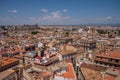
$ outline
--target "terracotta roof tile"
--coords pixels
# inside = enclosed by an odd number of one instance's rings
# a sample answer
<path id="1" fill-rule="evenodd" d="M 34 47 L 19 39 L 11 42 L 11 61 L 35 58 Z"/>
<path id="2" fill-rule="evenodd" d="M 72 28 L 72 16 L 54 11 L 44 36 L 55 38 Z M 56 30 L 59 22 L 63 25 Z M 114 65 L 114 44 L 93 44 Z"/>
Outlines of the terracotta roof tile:
<path id="1" fill-rule="evenodd" d="M 75 71 L 74 71 L 72 63 L 68 63 L 67 67 L 68 69 L 68 71 L 67 72 L 63 72 L 62 75 L 58 75 L 61 76 L 62 76 L 66 78 L 72 78 L 76 79 Z"/>
<path id="2" fill-rule="evenodd" d="M 43 77 L 46 77 L 50 75 L 50 73 L 48 72 L 44 72 L 40 75 Z"/>
<path id="3" fill-rule="evenodd" d="M 120 50 L 115 50 L 117 51 L 114 51 L 106 53 L 102 52 L 104 53 L 97 54 L 97 56 L 101 56 L 108 57 L 116 58 L 120 58 Z"/>
<path id="4" fill-rule="evenodd" d="M 104 77 L 102 80 L 116 80 L 116 77 L 108 75 L 109 76 Z"/>

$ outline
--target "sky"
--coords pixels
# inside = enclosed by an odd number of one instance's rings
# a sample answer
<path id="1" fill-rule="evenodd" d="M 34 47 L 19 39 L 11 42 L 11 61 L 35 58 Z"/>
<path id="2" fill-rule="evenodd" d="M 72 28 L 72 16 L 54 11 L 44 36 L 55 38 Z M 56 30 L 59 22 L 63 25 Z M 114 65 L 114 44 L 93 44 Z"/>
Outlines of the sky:
<path id="1" fill-rule="evenodd" d="M 120 0 L 0 0 L 0 25 L 7 25 L 11 24 L 15 25 L 28 24 L 39 24 L 44 25 L 42 24 L 53 25 L 61 25 L 78 24 L 109 24 L 111 23 L 116 24 L 120 23 Z"/>

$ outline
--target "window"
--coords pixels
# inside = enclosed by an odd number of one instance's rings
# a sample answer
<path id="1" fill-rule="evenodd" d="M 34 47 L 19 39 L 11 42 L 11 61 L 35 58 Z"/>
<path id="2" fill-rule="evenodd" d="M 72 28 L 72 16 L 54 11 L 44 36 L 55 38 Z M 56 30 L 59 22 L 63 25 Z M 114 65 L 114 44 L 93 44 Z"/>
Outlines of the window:
<path id="1" fill-rule="evenodd" d="M 119 61 L 117 60 L 114 61 L 117 63 L 119 63 Z"/>
<path id="2" fill-rule="evenodd" d="M 117 32 L 114 32 L 114 34 L 117 34 Z"/>

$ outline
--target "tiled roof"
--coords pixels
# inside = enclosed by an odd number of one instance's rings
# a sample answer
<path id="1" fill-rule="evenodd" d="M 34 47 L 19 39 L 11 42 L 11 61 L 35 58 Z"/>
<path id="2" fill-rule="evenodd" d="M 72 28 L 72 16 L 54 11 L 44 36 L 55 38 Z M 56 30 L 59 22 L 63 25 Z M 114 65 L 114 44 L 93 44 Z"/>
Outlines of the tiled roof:
<path id="1" fill-rule="evenodd" d="M 102 78 L 102 74 L 99 73 L 101 72 L 94 70 L 88 68 L 82 67 L 81 69 L 84 76 L 86 80 L 101 80 Z"/>
<path id="2" fill-rule="evenodd" d="M 2 80 L 11 74 L 14 73 L 14 70 L 7 70 L 0 73 L 0 80 Z"/>
<path id="3" fill-rule="evenodd" d="M 116 80 L 116 77 L 114 76 L 109 75 L 105 76 L 102 80 Z"/>
<path id="4" fill-rule="evenodd" d="M 71 79 L 69 78 L 76 79 L 76 77 L 74 69 L 72 63 L 68 63 L 67 68 L 68 68 L 67 72 L 63 72 L 62 74 L 58 75 L 59 76 L 66 78 L 67 78 Z"/>
<path id="5" fill-rule="evenodd" d="M 19 64 L 19 60 L 15 58 L 10 58 L 2 57 L 2 63 L 0 65 L 0 71 L 2 71 L 16 65 Z"/>
<path id="6" fill-rule="evenodd" d="M 41 59 L 41 55 L 40 57 L 39 55 L 35 58 L 40 59 Z"/>
<path id="7" fill-rule="evenodd" d="M 101 56 L 114 58 L 119 58 L 120 60 L 120 50 L 117 50 L 113 51 L 105 53 L 104 52 L 102 53 L 97 54 L 97 56 Z"/>
<path id="8" fill-rule="evenodd" d="M 63 54 L 75 53 L 75 51 L 73 50 L 66 50 L 68 51 L 60 52 L 60 54 L 65 55 Z"/>
<path id="9" fill-rule="evenodd" d="M 50 76 L 50 72 L 42 72 L 41 77 L 45 77 Z"/>

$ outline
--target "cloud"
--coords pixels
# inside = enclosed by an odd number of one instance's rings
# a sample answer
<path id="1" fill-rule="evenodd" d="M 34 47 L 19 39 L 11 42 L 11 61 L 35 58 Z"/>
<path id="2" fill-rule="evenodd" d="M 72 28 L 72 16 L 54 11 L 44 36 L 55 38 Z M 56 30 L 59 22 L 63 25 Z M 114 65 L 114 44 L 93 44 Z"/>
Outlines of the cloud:
<path id="1" fill-rule="evenodd" d="M 34 17 L 28 17 L 30 18 L 28 19 L 33 21 L 37 19 Z"/>
<path id="2" fill-rule="evenodd" d="M 43 12 L 48 12 L 48 10 L 44 8 L 40 10 Z"/>
<path id="3" fill-rule="evenodd" d="M 66 9 L 62 10 L 58 10 L 50 12 L 48 12 L 48 10 L 44 8 L 40 10 L 45 13 L 40 14 L 42 15 L 29 17 L 27 18 L 29 22 L 30 21 L 32 23 L 36 23 L 34 22 L 38 23 L 45 24 L 58 24 L 56 23 L 60 24 L 64 23 L 70 19 L 71 17 L 66 15 L 66 14 L 63 13 L 68 11 Z M 47 12 L 47 13 L 46 14 L 46 12 Z"/>
<path id="4" fill-rule="evenodd" d="M 109 16 L 104 19 L 113 19 L 111 18 L 113 17 Z"/>
<path id="5" fill-rule="evenodd" d="M 39 20 L 48 20 L 52 19 L 52 16 L 47 15 L 45 16 L 41 17 L 43 18 L 39 18 Z"/>
<path id="6" fill-rule="evenodd" d="M 13 13 L 17 13 L 17 10 L 8 10 L 8 12 Z"/>
<path id="7" fill-rule="evenodd" d="M 110 16 L 106 16 L 108 17 L 99 17 L 94 20 L 101 21 L 108 21 L 116 19 Z"/>
<path id="8" fill-rule="evenodd" d="M 70 19 L 70 16 L 65 16 L 64 19 Z"/>
<path id="9" fill-rule="evenodd" d="M 66 19 L 67 19 L 71 18 L 69 16 L 65 16 L 58 10 L 53 12 L 52 12 L 46 15 L 39 18 L 38 20 L 39 20 L 43 21 L 41 20 L 48 21 L 54 21 L 54 22 Z"/>
<path id="10" fill-rule="evenodd" d="M 64 8 L 63 12 L 67 12 L 69 10 L 65 9 Z"/>
<path id="11" fill-rule="evenodd" d="M 51 17 L 54 19 L 61 19 L 62 17 L 61 13 L 58 11 L 53 12 L 51 13 Z"/>
<path id="12" fill-rule="evenodd" d="M 44 24 L 67 24 L 67 23 L 71 17 L 63 13 L 63 11 L 57 10 L 43 15 L 42 15 L 37 19 L 39 23 Z"/>

